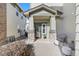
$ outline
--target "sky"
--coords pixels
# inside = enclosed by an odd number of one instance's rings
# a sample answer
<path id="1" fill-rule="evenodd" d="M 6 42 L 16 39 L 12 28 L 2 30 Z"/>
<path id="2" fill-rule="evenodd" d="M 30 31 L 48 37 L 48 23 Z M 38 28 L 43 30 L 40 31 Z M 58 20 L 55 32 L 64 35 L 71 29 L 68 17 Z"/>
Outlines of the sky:
<path id="1" fill-rule="evenodd" d="M 22 9 L 23 11 L 27 11 L 30 7 L 30 3 L 19 3 L 19 5 Z"/>

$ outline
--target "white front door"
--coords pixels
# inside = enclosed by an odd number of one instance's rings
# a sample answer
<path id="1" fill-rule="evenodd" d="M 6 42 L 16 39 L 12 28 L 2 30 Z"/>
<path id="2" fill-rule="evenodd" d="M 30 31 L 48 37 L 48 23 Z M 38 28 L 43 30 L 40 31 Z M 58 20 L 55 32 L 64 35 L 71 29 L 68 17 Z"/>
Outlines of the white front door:
<path id="1" fill-rule="evenodd" d="M 38 40 L 39 38 L 42 39 L 40 38 L 45 39 L 47 38 L 47 24 L 45 23 L 39 23 L 35 24 L 35 36 Z"/>
<path id="2" fill-rule="evenodd" d="M 47 37 L 47 28 L 46 23 L 42 23 L 41 30 L 42 39 L 46 39 Z"/>

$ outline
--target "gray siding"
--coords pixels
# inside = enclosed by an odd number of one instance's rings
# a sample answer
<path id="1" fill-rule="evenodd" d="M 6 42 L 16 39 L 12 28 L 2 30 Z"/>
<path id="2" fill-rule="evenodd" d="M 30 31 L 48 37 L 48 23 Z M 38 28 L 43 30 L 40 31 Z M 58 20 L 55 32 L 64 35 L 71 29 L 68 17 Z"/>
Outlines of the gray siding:
<path id="1" fill-rule="evenodd" d="M 70 40 L 75 40 L 75 18 L 76 20 L 75 15 L 75 2 L 74 4 L 72 3 L 65 3 L 67 4 L 63 4 L 63 10 L 64 14 L 63 15 L 64 19 L 63 20 L 63 24 L 61 24 L 65 26 L 63 26 L 63 30 L 68 36 L 68 42 L 72 41 Z"/>

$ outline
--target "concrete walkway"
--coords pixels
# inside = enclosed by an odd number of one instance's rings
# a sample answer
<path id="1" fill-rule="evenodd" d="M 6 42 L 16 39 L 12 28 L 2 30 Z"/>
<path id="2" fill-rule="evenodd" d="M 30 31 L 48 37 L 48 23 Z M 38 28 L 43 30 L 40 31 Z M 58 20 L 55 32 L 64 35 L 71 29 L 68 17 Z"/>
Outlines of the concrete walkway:
<path id="1" fill-rule="evenodd" d="M 57 47 L 54 43 L 47 40 L 38 40 L 33 43 L 34 47 L 34 50 L 35 56 L 61 56 L 61 53 L 58 46 Z"/>

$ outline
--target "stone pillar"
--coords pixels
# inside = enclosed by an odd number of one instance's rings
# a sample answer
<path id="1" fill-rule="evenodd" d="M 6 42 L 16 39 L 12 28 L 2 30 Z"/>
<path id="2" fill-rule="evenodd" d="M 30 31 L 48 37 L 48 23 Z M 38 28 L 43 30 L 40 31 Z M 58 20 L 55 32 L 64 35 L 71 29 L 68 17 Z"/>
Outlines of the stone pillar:
<path id="1" fill-rule="evenodd" d="M 34 37 L 34 23 L 33 16 L 30 16 L 29 19 L 29 25 L 28 36 L 28 40 L 33 42 L 35 38 Z"/>
<path id="2" fill-rule="evenodd" d="M 54 41 L 52 42 L 57 43 L 57 41 L 56 38 L 57 40 L 56 33 L 56 21 L 55 16 L 51 16 L 50 21 L 50 41 Z"/>

